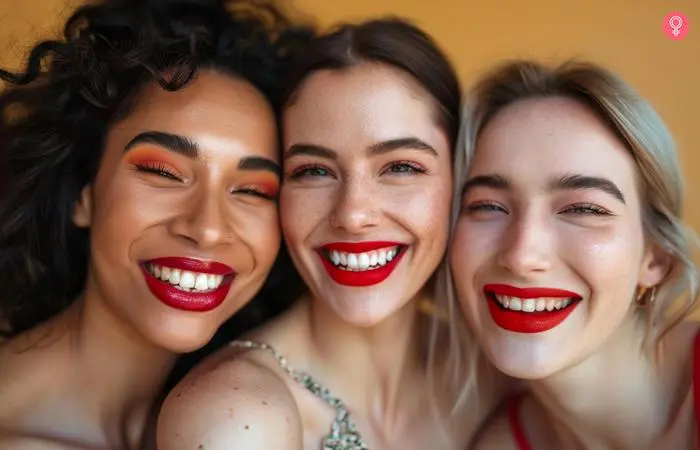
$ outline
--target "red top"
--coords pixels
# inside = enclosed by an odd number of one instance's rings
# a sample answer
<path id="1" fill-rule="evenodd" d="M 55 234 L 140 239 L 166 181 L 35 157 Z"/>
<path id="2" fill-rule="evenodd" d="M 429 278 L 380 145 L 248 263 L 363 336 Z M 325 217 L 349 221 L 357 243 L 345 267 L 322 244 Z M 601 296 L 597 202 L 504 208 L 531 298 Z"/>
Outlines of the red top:
<path id="1" fill-rule="evenodd" d="M 532 447 L 527 440 L 523 426 L 519 416 L 520 405 L 524 396 L 520 395 L 512 399 L 508 405 L 508 418 L 513 438 L 519 450 L 532 450 Z M 693 380 L 693 400 L 695 416 L 696 429 L 700 438 L 700 332 L 697 332 L 695 339 L 693 353 L 693 372 L 692 376 Z"/>

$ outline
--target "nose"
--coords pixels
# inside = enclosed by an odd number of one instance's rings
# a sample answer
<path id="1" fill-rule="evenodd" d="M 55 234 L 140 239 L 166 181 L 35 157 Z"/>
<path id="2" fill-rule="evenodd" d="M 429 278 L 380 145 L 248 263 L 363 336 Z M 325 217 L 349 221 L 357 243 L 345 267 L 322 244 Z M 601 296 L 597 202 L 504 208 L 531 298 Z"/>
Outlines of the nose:
<path id="1" fill-rule="evenodd" d="M 342 230 L 350 234 L 360 234 L 379 225 L 378 204 L 380 200 L 373 190 L 370 182 L 360 179 L 346 180 L 341 187 L 330 217 L 330 223 L 332 227 Z"/>
<path id="2" fill-rule="evenodd" d="M 505 235 L 501 242 L 501 250 L 498 256 L 498 264 L 517 276 L 526 278 L 539 272 L 547 272 L 552 266 L 552 250 L 554 239 L 553 232 L 545 220 L 537 216 L 537 212 L 530 212 L 519 217 L 515 217 L 508 225 Z"/>
<path id="3" fill-rule="evenodd" d="M 202 188 L 187 199 L 183 207 L 184 211 L 170 222 L 170 231 L 173 235 L 191 242 L 202 248 L 210 248 L 230 240 L 233 234 L 231 227 L 231 219 L 227 213 L 227 207 L 225 195 L 220 192 L 215 192 Z"/>

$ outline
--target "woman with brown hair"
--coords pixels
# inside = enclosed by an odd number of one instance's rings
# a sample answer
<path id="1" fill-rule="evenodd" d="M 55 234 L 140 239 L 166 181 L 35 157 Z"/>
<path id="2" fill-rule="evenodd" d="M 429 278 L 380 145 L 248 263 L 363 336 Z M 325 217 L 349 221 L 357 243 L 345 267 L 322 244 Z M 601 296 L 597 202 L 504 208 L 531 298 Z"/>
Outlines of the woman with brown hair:
<path id="1" fill-rule="evenodd" d="M 315 40 L 295 63 L 286 81 L 282 116 L 284 177 L 279 204 L 283 236 L 293 261 L 309 289 L 288 312 L 255 331 L 194 370 L 168 397 L 159 418 L 158 443 L 162 450 L 202 448 L 219 449 L 415 449 L 463 447 L 470 433 L 462 414 L 452 427 L 443 408 L 434 416 L 428 372 L 429 321 L 419 305 L 432 299 L 432 277 L 443 256 L 448 237 L 453 144 L 456 138 L 461 92 L 453 67 L 431 39 L 419 29 L 400 19 L 385 19 L 343 26 Z M 449 394 L 440 389 L 437 405 L 443 406 Z"/>

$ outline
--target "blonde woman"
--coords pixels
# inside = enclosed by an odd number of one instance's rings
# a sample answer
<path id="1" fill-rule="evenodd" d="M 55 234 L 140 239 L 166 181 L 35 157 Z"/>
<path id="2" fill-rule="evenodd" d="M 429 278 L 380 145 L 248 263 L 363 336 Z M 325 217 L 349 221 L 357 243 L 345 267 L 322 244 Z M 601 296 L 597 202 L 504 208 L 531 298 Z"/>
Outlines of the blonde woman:
<path id="1" fill-rule="evenodd" d="M 449 258 L 456 296 L 483 353 L 502 373 L 527 382 L 528 392 L 514 398 L 485 428 L 472 447 L 478 449 L 698 449 L 698 416 L 700 385 L 700 343 L 697 325 L 684 322 L 697 300 L 697 270 L 690 257 L 693 238 L 681 223 L 682 178 L 670 133 L 650 105 L 615 75 L 593 64 L 569 63 L 553 69 L 531 62 L 511 62 L 490 73 L 477 85 L 469 101 L 456 161 L 458 213 Z"/>

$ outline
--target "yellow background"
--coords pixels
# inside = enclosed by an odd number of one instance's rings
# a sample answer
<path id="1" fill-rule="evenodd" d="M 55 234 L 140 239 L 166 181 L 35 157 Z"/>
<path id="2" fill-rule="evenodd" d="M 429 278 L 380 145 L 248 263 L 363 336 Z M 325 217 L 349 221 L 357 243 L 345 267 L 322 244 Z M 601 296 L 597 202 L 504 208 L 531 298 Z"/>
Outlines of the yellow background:
<path id="1" fill-rule="evenodd" d="M 512 57 L 534 57 L 549 60 L 577 57 L 593 60 L 614 69 L 649 99 L 670 127 L 676 138 L 687 182 L 686 219 L 693 228 L 700 231 L 700 208 L 695 206 L 700 199 L 700 87 L 700 0 L 365 0 L 290 0 L 285 6 L 296 14 L 314 18 L 327 25 L 343 20 L 353 20 L 392 13 L 410 18 L 435 37 L 453 59 L 465 86 L 496 61 Z M 17 68 L 30 43 L 37 38 L 55 36 L 65 18 L 80 0 L 0 0 L 0 65 Z M 663 34 L 663 19 L 671 11 L 681 11 L 689 17 L 689 34 L 682 41 L 673 41 Z"/>

